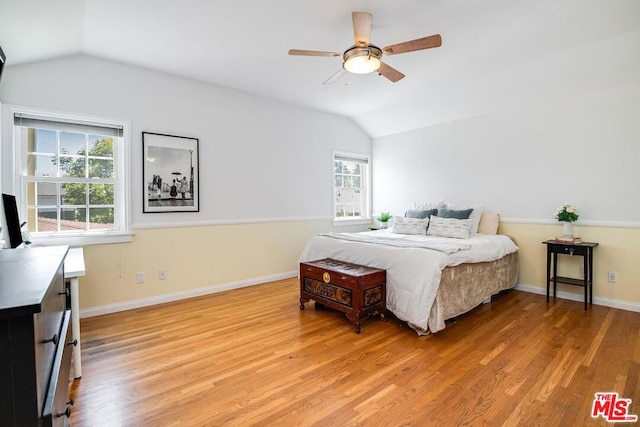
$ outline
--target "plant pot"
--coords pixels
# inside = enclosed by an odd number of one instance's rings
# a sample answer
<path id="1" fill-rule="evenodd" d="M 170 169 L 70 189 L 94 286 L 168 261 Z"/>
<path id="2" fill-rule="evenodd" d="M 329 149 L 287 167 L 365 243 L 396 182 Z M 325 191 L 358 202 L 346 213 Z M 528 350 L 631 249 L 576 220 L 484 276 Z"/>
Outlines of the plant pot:
<path id="1" fill-rule="evenodd" d="M 573 223 L 571 222 L 563 222 L 563 231 L 562 236 L 565 238 L 573 238 Z"/>

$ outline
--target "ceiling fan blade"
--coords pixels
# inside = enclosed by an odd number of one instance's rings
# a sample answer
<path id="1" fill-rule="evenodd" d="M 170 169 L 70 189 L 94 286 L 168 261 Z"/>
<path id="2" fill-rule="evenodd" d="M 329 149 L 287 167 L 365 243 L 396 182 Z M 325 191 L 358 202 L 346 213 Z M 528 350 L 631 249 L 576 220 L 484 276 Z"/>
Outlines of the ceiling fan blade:
<path id="1" fill-rule="evenodd" d="M 341 79 L 348 72 L 343 68 L 341 68 L 321 84 L 325 85 L 329 85 L 334 83 Z"/>
<path id="2" fill-rule="evenodd" d="M 318 51 L 310 50 L 290 49 L 288 52 L 289 55 L 312 56 L 324 56 L 333 57 L 342 56 L 343 54 L 339 52 Z"/>
<path id="3" fill-rule="evenodd" d="M 353 12 L 352 16 L 354 32 L 355 45 L 361 47 L 365 47 L 369 46 L 370 42 L 370 38 L 372 23 L 372 14 L 364 12 Z"/>
<path id="4" fill-rule="evenodd" d="M 396 44 L 385 47 L 382 49 L 384 54 L 391 55 L 409 52 L 426 49 L 433 48 L 441 46 L 442 42 L 441 36 L 438 34 L 434 34 L 436 35 L 429 36 L 414 40 Z"/>
<path id="5" fill-rule="evenodd" d="M 400 80 L 406 76 L 397 70 L 393 68 L 382 62 L 381 61 L 380 66 L 377 70 L 378 74 L 384 76 L 392 82 L 396 82 Z"/>

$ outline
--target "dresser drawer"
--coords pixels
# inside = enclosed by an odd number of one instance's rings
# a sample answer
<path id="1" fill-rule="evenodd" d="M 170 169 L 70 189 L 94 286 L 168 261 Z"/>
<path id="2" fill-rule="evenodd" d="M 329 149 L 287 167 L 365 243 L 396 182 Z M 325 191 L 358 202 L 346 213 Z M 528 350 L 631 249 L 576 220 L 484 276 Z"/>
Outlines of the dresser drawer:
<path id="1" fill-rule="evenodd" d="M 43 299 L 41 306 L 41 312 L 34 314 L 34 322 L 35 356 L 37 369 L 36 372 L 36 385 L 38 400 L 38 408 L 41 409 L 46 392 L 54 362 L 58 345 L 63 342 L 66 331 L 62 331 L 63 320 L 66 309 L 66 295 L 62 265 L 58 270 L 52 284 L 47 291 Z"/>
<path id="2" fill-rule="evenodd" d="M 69 388 L 70 370 L 73 346 L 70 322 L 71 313 L 68 309 L 64 315 L 61 331 L 62 338 L 59 342 L 56 348 L 54 362 L 49 383 L 44 401 L 44 406 L 42 420 L 43 427 L 54 426 L 68 426 L 71 412 L 71 405 L 69 399 Z"/>

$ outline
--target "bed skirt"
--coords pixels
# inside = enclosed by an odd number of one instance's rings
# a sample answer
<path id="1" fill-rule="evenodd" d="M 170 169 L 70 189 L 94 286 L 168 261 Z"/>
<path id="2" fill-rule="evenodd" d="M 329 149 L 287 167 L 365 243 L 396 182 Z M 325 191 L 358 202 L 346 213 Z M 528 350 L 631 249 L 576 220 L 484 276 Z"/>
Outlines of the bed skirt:
<path id="1" fill-rule="evenodd" d="M 445 320 L 458 316 L 471 310 L 487 300 L 492 296 L 503 290 L 512 288 L 518 283 L 519 269 L 517 251 L 492 262 L 470 263 L 445 268 L 442 273 L 442 277 L 436 297 L 436 301 L 431 310 L 429 320 L 429 328 L 433 333 L 445 328 Z M 428 333 L 428 331 L 416 331 L 420 333 Z"/>

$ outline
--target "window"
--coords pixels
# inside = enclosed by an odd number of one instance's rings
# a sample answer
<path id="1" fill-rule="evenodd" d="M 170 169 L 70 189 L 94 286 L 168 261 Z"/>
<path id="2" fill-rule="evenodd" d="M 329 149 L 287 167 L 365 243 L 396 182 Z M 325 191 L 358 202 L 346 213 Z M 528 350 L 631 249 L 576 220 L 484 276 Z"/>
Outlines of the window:
<path id="1" fill-rule="evenodd" d="M 109 121 L 99 121 L 39 113 L 31 113 L 14 111 L 14 127 L 17 181 L 16 193 L 20 195 L 21 219 L 27 223 L 26 227 L 34 241 L 42 240 L 54 243 L 77 244 L 97 243 L 130 240 L 118 236 L 128 235 L 130 231 L 127 202 L 128 198 L 126 179 L 127 171 L 125 153 L 125 124 Z"/>
<path id="2" fill-rule="evenodd" d="M 369 220 L 370 203 L 369 166 L 369 160 L 368 156 L 339 153 L 333 153 L 334 173 L 333 172 L 334 185 L 334 220 L 338 221 L 349 220 Z"/>

